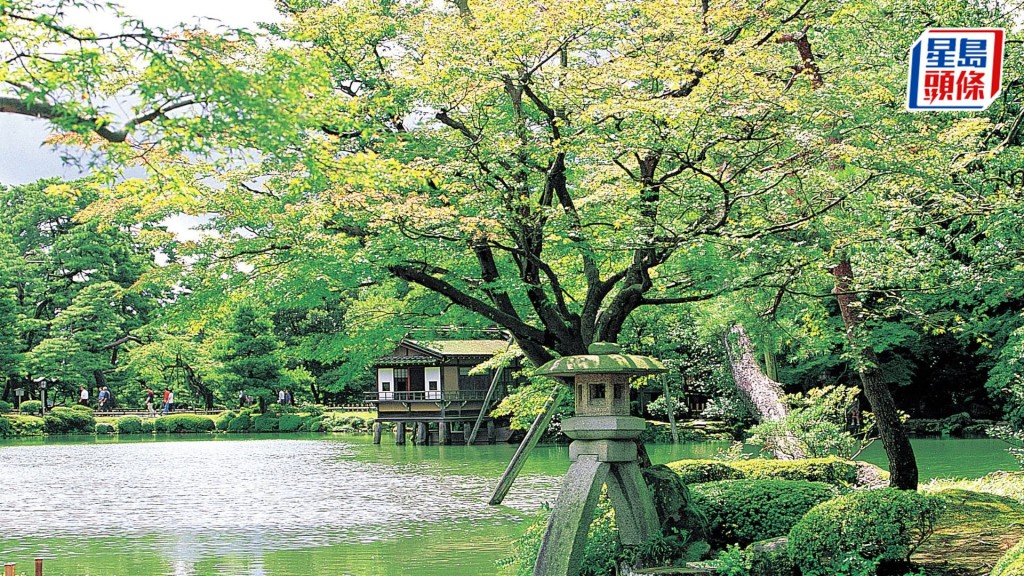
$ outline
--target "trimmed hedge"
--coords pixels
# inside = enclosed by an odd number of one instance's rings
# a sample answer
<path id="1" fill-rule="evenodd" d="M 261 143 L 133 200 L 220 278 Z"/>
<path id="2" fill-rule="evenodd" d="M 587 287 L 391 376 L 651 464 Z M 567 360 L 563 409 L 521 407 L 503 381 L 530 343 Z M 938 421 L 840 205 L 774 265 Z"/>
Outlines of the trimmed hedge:
<path id="1" fill-rule="evenodd" d="M 62 434 L 66 433 L 71 434 L 94 434 L 96 427 L 96 422 L 94 417 L 90 413 L 63 407 L 55 407 L 43 417 L 45 430 L 49 434 Z"/>
<path id="2" fill-rule="evenodd" d="M 248 432 L 252 426 L 252 420 L 250 416 L 247 412 L 244 411 L 240 414 L 229 421 L 227 429 L 228 432 Z"/>
<path id="3" fill-rule="evenodd" d="M 0 401 L 0 414 L 7 414 L 12 412 L 14 407 L 11 403 L 1 400 Z"/>
<path id="4" fill-rule="evenodd" d="M 116 422 L 116 429 L 119 434 L 141 434 L 143 431 L 143 421 L 140 417 L 132 415 L 127 415 L 119 418 Z"/>
<path id="5" fill-rule="evenodd" d="M 677 474 L 684 483 L 692 484 L 744 478 L 744 473 L 732 467 L 729 463 L 713 460 L 682 460 L 670 463 L 666 465 Z"/>
<path id="6" fill-rule="evenodd" d="M 252 419 L 252 426 L 254 431 L 259 433 L 272 432 L 277 432 L 279 429 L 279 418 L 276 417 L 268 413 L 257 416 Z"/>
<path id="7" fill-rule="evenodd" d="M 19 409 L 20 413 L 25 414 L 33 415 L 40 414 L 42 410 L 42 402 L 38 400 L 29 400 L 21 402 Z"/>
<path id="8" fill-rule="evenodd" d="M 324 431 L 323 417 L 320 415 L 313 415 L 303 418 L 300 430 L 312 432 L 320 432 Z"/>
<path id="9" fill-rule="evenodd" d="M 282 432 L 293 432 L 299 430 L 303 423 L 303 417 L 293 414 L 287 414 L 280 417 L 279 422 L 279 430 Z"/>
<path id="10" fill-rule="evenodd" d="M 218 416 L 215 420 L 215 426 L 217 430 L 222 431 L 228 431 L 230 422 L 237 416 L 237 413 L 230 411 L 225 411 Z"/>
<path id="11" fill-rule="evenodd" d="M 743 473 L 745 478 L 758 479 L 803 480 L 815 482 L 823 482 L 837 486 L 847 486 L 855 484 L 857 480 L 857 467 L 855 463 L 833 456 L 825 458 L 794 460 L 753 459 L 730 462 L 731 466 Z"/>
<path id="12" fill-rule="evenodd" d="M 95 434 L 112 434 L 116 431 L 113 425 L 106 423 L 97 423 L 95 429 Z"/>
<path id="13" fill-rule="evenodd" d="M 209 432 L 215 429 L 214 421 L 210 417 L 190 414 L 178 414 L 174 415 L 162 416 L 155 421 L 155 429 L 158 432 L 171 433 L 194 433 Z"/>
<path id="14" fill-rule="evenodd" d="M 7 418 L 11 421 L 13 434 L 19 436 L 40 436 L 44 434 L 45 430 L 45 422 L 41 417 L 33 416 L 21 415 Z"/>
<path id="15" fill-rule="evenodd" d="M 709 543 L 715 548 L 722 548 L 729 544 L 749 545 L 754 542 L 787 535 L 792 527 L 814 506 L 838 496 L 838 489 L 830 484 L 801 480 L 741 479 L 695 484 L 690 487 L 694 506 L 706 516 L 709 527 Z"/>
<path id="16" fill-rule="evenodd" d="M 855 462 L 844 460 L 834 456 L 825 458 L 794 460 L 749 459 L 725 462 L 713 460 L 681 460 L 667 464 L 685 482 L 689 484 L 739 479 L 805 480 L 815 482 L 823 482 L 843 488 L 857 483 L 857 466 Z"/>
<path id="17" fill-rule="evenodd" d="M 142 425 L 141 432 L 145 434 L 146 433 L 155 433 L 155 420 L 151 419 L 146 419 L 142 421 Z"/>
<path id="18" fill-rule="evenodd" d="M 1024 575 L 1024 539 L 1008 551 L 996 564 L 990 576 L 1020 576 Z"/>
<path id="19" fill-rule="evenodd" d="M 804 576 L 832 576 L 846 573 L 844 567 L 884 564 L 900 565 L 909 562 L 910 555 L 932 533 L 939 506 L 936 499 L 914 492 L 886 488 L 851 493 L 818 505 L 809 511 L 790 531 L 788 542 L 789 555 Z"/>
<path id="20" fill-rule="evenodd" d="M 13 424 L 11 420 L 5 417 L 0 416 L 0 438 L 5 438 L 14 434 Z"/>

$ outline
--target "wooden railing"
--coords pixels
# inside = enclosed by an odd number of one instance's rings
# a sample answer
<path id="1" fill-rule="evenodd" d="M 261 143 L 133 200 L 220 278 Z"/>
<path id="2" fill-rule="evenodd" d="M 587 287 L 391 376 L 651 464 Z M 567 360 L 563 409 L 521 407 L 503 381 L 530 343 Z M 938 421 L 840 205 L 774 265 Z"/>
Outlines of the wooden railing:
<path id="1" fill-rule="evenodd" d="M 365 397 L 366 401 L 371 402 L 391 401 L 402 402 L 480 401 L 484 400 L 487 391 L 481 390 L 475 391 L 452 391 L 448 392 L 436 391 L 415 391 L 375 392 L 367 393 Z"/>

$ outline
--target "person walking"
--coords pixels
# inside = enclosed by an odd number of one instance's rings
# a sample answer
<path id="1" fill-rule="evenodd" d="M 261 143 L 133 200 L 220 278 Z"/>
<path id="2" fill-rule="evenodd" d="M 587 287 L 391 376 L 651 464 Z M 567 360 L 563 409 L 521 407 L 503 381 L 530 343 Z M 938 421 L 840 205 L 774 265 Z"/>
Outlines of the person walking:
<path id="1" fill-rule="evenodd" d="M 156 414 L 155 410 L 153 406 L 155 395 L 152 389 L 146 388 L 145 404 L 149 416 L 155 418 Z"/>
<path id="2" fill-rule="evenodd" d="M 98 395 L 98 407 L 97 412 L 105 412 L 110 410 L 109 402 L 109 393 L 106 386 L 101 387 Z"/>
<path id="3" fill-rule="evenodd" d="M 286 389 L 284 392 L 285 397 L 284 398 L 284 404 L 286 405 L 290 405 L 293 403 L 293 399 L 292 395 L 290 391 Z"/>
<path id="4" fill-rule="evenodd" d="M 240 409 L 245 407 L 246 405 L 247 398 L 246 394 L 244 390 L 241 390 L 239 394 L 239 407 Z"/>
<path id="5" fill-rule="evenodd" d="M 82 386 L 80 389 L 80 397 L 79 404 L 83 406 L 89 406 L 89 392 L 86 387 Z"/>
<path id="6" fill-rule="evenodd" d="M 165 387 L 163 397 L 163 402 L 162 413 L 165 415 L 169 413 L 170 403 L 172 395 L 169 388 Z"/>
<path id="7" fill-rule="evenodd" d="M 285 404 L 285 390 L 281 389 L 279 392 L 278 397 L 278 401 L 281 405 Z"/>
<path id="8" fill-rule="evenodd" d="M 168 404 L 170 413 L 171 412 L 173 412 L 174 408 L 175 401 L 174 397 L 174 393 L 173 391 L 169 391 Z"/>

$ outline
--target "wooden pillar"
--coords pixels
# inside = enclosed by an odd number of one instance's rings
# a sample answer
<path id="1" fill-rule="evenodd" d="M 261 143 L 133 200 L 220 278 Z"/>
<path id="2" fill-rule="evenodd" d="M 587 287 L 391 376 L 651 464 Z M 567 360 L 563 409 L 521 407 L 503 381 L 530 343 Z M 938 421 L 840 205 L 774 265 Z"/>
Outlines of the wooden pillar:
<path id="1" fill-rule="evenodd" d="M 396 445 L 404 445 L 406 441 L 405 434 L 406 436 L 406 428 L 404 422 L 396 422 L 395 425 L 395 433 Z"/>
<path id="2" fill-rule="evenodd" d="M 35 576 L 43 576 L 43 559 L 37 558 L 35 561 Z"/>
<path id="3" fill-rule="evenodd" d="M 496 430 L 495 425 L 493 420 L 487 421 L 487 438 L 488 444 L 496 444 Z"/>
<path id="4" fill-rule="evenodd" d="M 373 425 L 373 443 L 378 445 L 381 443 L 382 433 L 382 423 L 376 421 Z"/>
<path id="5" fill-rule="evenodd" d="M 448 423 L 444 421 L 440 421 L 438 424 L 439 435 L 438 438 L 438 445 L 447 445 L 451 443 L 450 435 L 448 425 Z"/>
<path id="6" fill-rule="evenodd" d="M 417 425 L 417 429 L 416 433 L 415 442 L 418 445 L 429 445 L 429 430 L 427 422 L 418 422 Z"/>
<path id="7" fill-rule="evenodd" d="M 7 563 L 4 567 L 4 576 L 14 576 L 15 567 L 15 563 Z"/>

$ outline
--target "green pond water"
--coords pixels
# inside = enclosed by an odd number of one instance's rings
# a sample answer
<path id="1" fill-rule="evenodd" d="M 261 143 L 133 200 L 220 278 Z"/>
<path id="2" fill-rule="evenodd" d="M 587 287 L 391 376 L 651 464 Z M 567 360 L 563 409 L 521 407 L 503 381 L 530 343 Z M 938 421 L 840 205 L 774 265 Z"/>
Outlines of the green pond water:
<path id="1" fill-rule="evenodd" d="M 14 440 L 0 443 L 0 562 L 17 562 L 19 573 L 31 573 L 32 558 L 45 558 L 45 576 L 305 576 L 478 575 L 499 573 L 496 562 L 510 553 L 510 544 L 541 505 L 553 501 L 568 463 L 567 447 L 537 447 L 502 507 L 486 505 L 496 481 L 514 452 L 515 446 L 374 446 L 366 436 L 266 436 L 163 439 Z M 989 440 L 927 439 L 913 442 L 923 477 L 977 477 L 998 469 L 1016 469 L 1016 464 L 999 441 Z M 649 446 L 653 462 L 712 457 L 721 443 Z M 872 446 L 863 459 L 883 465 L 885 458 L 880 446 Z"/>

